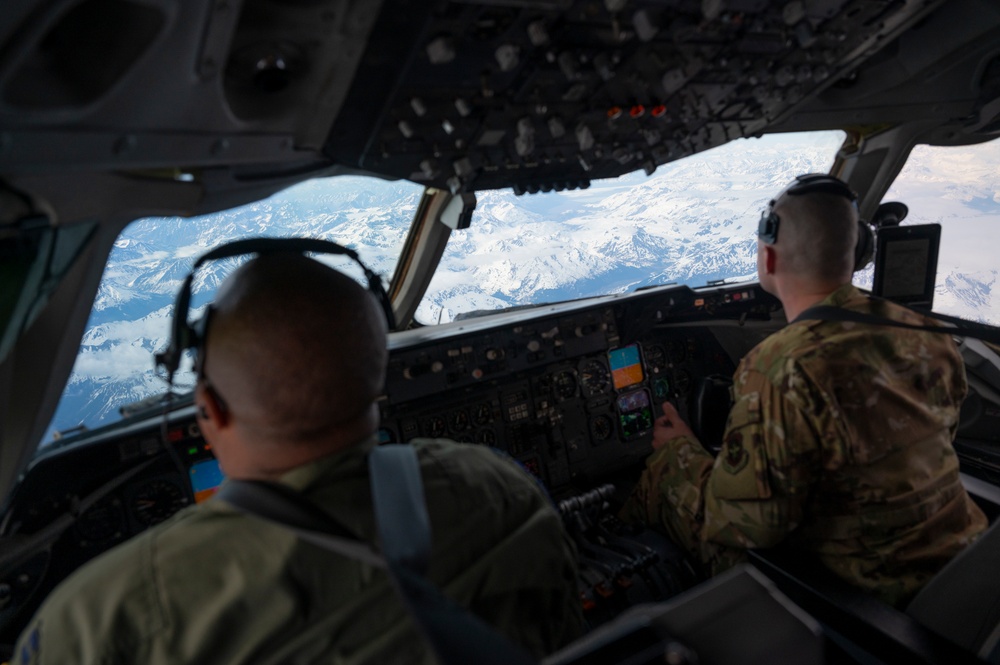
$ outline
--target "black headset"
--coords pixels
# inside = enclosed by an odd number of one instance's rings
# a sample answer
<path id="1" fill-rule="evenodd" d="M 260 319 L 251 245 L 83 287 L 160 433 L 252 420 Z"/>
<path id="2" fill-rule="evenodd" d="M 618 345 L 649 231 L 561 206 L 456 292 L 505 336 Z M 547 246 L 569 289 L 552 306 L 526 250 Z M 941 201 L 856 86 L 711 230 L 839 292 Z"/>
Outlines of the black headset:
<path id="1" fill-rule="evenodd" d="M 199 267 L 210 261 L 250 254 L 263 254 L 280 252 L 315 253 L 345 255 L 357 263 L 362 269 L 367 280 L 368 289 L 375 297 L 384 312 L 389 330 L 395 329 L 395 319 L 389 299 L 383 287 L 379 276 L 366 266 L 355 251 L 330 241 L 306 238 L 252 238 L 224 244 L 198 258 L 183 283 L 176 300 L 171 327 L 171 336 L 167 348 L 155 354 L 155 364 L 166 372 L 171 383 L 180 363 L 183 352 L 187 349 L 196 349 L 196 367 L 200 374 L 201 360 L 204 355 L 202 349 L 213 309 L 211 305 L 199 321 L 192 323 L 188 321 L 193 277 Z"/>
<path id="2" fill-rule="evenodd" d="M 843 180 L 827 174 L 813 173 L 796 176 L 795 181 L 781 193 L 795 196 L 811 193 L 828 193 L 848 199 L 859 213 L 858 196 Z M 862 269 L 872 260 L 875 244 L 874 234 L 870 225 L 859 217 L 858 222 L 858 239 L 855 249 L 855 262 L 853 270 L 856 272 Z M 762 213 L 758 228 L 758 238 L 766 244 L 773 244 L 777 241 L 780 218 L 773 210 L 778 197 L 769 202 L 768 206 Z"/>

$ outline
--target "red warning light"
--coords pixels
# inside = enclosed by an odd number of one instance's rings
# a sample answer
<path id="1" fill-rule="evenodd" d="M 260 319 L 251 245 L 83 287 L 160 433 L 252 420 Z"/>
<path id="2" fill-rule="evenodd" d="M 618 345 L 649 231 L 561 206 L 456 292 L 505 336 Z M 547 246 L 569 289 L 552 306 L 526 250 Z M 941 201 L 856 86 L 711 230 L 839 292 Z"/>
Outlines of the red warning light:
<path id="1" fill-rule="evenodd" d="M 632 106 L 629 113 L 630 117 L 634 119 L 642 117 L 645 113 L 645 108 L 642 104 Z"/>
<path id="2" fill-rule="evenodd" d="M 658 118 L 664 116 L 667 110 L 666 106 L 662 104 L 654 106 L 651 110 L 651 115 Z"/>
<path id="3" fill-rule="evenodd" d="M 617 106 L 614 106 L 607 110 L 607 117 L 612 120 L 619 118 L 623 112 L 621 107 Z"/>

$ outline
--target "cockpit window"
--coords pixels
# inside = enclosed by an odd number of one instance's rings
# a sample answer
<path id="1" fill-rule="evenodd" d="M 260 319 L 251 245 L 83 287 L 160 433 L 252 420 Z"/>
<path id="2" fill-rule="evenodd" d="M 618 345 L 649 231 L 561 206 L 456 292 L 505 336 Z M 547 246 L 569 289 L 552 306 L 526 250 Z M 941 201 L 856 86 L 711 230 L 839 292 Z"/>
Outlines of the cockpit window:
<path id="1" fill-rule="evenodd" d="M 700 286 L 714 280 L 746 280 L 755 278 L 754 235 L 760 210 L 785 181 L 802 172 L 828 171 L 845 136 L 841 131 L 777 135 L 742 140 L 659 168 L 650 178 L 640 172 L 614 180 L 593 182 L 589 189 L 520 196 L 509 190 L 480 192 L 471 228 L 454 232 L 428 291 L 416 314 L 423 325 L 449 321 L 464 313 L 623 292 L 650 284 L 679 283 Z M 257 203 L 192 219 L 162 218 L 137 220 L 121 235 L 109 260 L 71 378 L 42 444 L 82 426 L 91 429 L 120 420 L 122 409 L 165 393 L 166 383 L 153 372 L 152 354 L 165 346 L 175 294 L 195 259 L 215 246 L 234 239 L 263 235 L 320 237 L 353 247 L 376 272 L 390 277 L 422 193 L 416 184 L 357 177 L 337 177 L 306 182 Z M 226 260 L 202 268 L 194 281 L 192 318 L 211 299 L 219 283 L 240 261 Z M 176 377 L 176 390 L 185 391 L 194 385 L 190 372 Z M 353 275 L 353 263 L 331 261 Z"/>
<path id="2" fill-rule="evenodd" d="M 761 208 L 794 174 L 828 171 L 845 136 L 841 131 L 775 135 L 743 140 L 661 167 L 650 177 L 640 172 L 614 180 L 594 182 L 588 189 L 517 196 L 510 190 L 480 192 L 470 229 L 454 232 L 416 317 L 423 325 L 445 322 L 470 313 L 624 292 L 648 285 L 674 283 L 701 286 L 717 280 L 735 281 L 755 279 L 755 232 Z M 163 393 L 167 386 L 153 371 L 152 353 L 166 344 L 174 296 L 196 257 L 225 241 L 254 236 L 313 236 L 352 246 L 375 271 L 387 278 L 392 274 L 423 190 L 419 185 L 356 176 L 309 181 L 251 205 L 195 218 L 138 219 L 124 231 L 110 257 L 70 381 L 43 442 L 81 425 L 90 429 L 119 420 L 123 407 Z M 1000 141 L 976 146 L 943 148 L 917 147 L 885 199 L 905 202 L 911 211 L 903 224 L 936 222 L 943 226 L 935 305 L 936 310 L 994 323 L 1000 322 L 1000 301 L 994 298 L 995 275 L 989 241 L 1000 223 Z M 200 270 L 194 283 L 193 318 L 214 295 L 217 285 L 239 262 L 228 259 Z M 856 283 L 871 286 L 871 269 L 856 276 Z M 180 391 L 192 387 L 191 374 L 176 379 Z M 352 263 L 330 261 L 360 279 Z"/>
<path id="3" fill-rule="evenodd" d="M 167 385 L 154 371 L 152 354 L 166 345 L 174 300 L 182 282 L 197 257 L 226 241 L 257 236 L 306 236 L 326 239 L 354 248 L 369 267 L 387 279 L 391 276 L 424 187 L 403 181 L 393 182 L 373 178 L 345 176 L 304 182 L 264 200 L 222 212 L 191 218 L 149 218 L 134 221 L 119 237 L 107 264 L 74 368 L 42 445 L 63 433 L 110 424 L 122 417 L 121 409 L 166 392 Z M 234 258 L 203 266 L 193 282 L 192 319 L 211 300 L 220 281 L 241 262 Z M 318 257 L 362 281 L 360 270 L 348 259 Z M 176 392 L 193 388 L 193 376 L 186 362 L 175 380 Z"/>
<path id="4" fill-rule="evenodd" d="M 648 285 L 675 283 L 699 287 L 716 280 L 748 280 L 756 277 L 755 234 L 761 209 L 786 182 L 802 172 L 828 172 L 845 137 L 841 130 L 766 136 L 758 139 L 741 139 L 715 149 L 659 167 L 651 177 L 641 171 L 612 180 L 593 182 L 588 189 L 517 196 L 510 190 L 480 192 L 470 228 L 453 233 L 430 287 L 415 316 L 424 324 L 450 321 L 465 313 L 625 292 Z"/>
<path id="5" fill-rule="evenodd" d="M 945 147 L 920 145 L 914 148 L 906 164 L 883 199 L 905 203 L 909 211 L 902 225 L 941 224 L 941 237 L 934 300 L 935 311 L 993 324 L 1000 324 L 1000 297 L 995 248 L 1000 240 L 1000 139 L 978 145 Z"/>

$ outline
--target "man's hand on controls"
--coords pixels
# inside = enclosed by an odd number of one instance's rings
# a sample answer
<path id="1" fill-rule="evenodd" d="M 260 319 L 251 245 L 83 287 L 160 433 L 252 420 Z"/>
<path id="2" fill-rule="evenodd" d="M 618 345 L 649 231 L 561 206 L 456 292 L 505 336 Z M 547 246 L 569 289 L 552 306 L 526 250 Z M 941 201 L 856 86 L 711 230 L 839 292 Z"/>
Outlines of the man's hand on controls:
<path id="1" fill-rule="evenodd" d="M 670 440 L 679 437 L 684 436 L 694 439 L 694 433 L 684 420 L 683 420 L 674 406 L 671 402 L 665 401 L 662 405 L 663 415 L 656 420 L 654 425 L 652 447 L 657 451 Z"/>

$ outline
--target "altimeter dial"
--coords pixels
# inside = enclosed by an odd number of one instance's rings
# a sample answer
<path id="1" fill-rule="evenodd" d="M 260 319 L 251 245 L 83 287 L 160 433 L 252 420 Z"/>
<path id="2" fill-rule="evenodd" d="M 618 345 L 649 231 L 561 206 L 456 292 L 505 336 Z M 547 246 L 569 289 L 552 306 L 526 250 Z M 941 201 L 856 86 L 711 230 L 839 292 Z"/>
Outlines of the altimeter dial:
<path id="1" fill-rule="evenodd" d="M 167 519 L 188 503 L 181 488 L 174 483 L 167 480 L 152 480 L 139 488 L 130 501 L 131 512 L 137 521 L 146 526 L 154 525 Z"/>
<path id="2" fill-rule="evenodd" d="M 609 371 L 604 363 L 596 359 L 592 359 L 587 361 L 581 365 L 579 374 L 580 380 L 580 384 L 589 395 L 597 395 L 606 392 L 610 386 L 610 376 Z"/>

